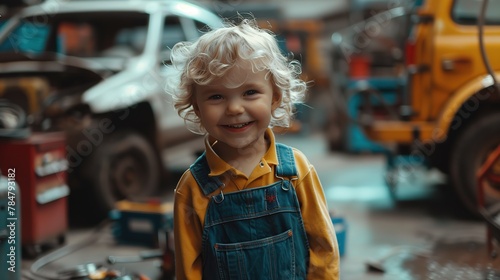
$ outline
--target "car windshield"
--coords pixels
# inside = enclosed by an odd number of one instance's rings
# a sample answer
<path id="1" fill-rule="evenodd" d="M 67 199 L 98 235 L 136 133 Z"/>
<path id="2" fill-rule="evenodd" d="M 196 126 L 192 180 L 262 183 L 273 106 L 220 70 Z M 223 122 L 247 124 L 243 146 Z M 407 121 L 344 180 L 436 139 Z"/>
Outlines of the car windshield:
<path id="1" fill-rule="evenodd" d="M 457 23 L 467 25 L 473 25 L 477 24 L 481 6 L 483 1 L 455 0 L 452 12 L 452 17 Z M 484 23 L 490 25 L 500 25 L 500 1 L 496 0 L 497 1 L 489 1 L 485 14 L 485 18 Z"/>
<path id="2" fill-rule="evenodd" d="M 63 13 L 51 15 L 29 17 L 22 19 L 14 30 L 0 44 L 0 51 L 35 54 L 41 54 L 46 52 L 81 57 L 129 57 L 138 55 L 143 52 L 146 39 L 149 14 L 134 12 L 101 12 L 79 13 Z"/>

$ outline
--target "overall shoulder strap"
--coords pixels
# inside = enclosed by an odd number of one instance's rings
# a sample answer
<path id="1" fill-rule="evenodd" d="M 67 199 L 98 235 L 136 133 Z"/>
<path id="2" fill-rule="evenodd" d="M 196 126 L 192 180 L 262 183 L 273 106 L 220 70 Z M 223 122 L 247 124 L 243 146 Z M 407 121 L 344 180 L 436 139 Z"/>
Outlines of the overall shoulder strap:
<path id="1" fill-rule="evenodd" d="M 216 177 L 212 177 L 208 176 L 210 169 L 207 162 L 205 152 L 190 166 L 190 170 L 199 187 L 201 188 L 205 196 L 207 196 L 212 193 L 224 184 Z"/>
<path id="2" fill-rule="evenodd" d="M 297 168 L 296 168 L 294 156 L 292 148 L 286 145 L 280 143 L 276 143 L 276 148 L 278 160 L 278 164 L 276 167 L 276 177 L 297 177 L 298 175 Z"/>

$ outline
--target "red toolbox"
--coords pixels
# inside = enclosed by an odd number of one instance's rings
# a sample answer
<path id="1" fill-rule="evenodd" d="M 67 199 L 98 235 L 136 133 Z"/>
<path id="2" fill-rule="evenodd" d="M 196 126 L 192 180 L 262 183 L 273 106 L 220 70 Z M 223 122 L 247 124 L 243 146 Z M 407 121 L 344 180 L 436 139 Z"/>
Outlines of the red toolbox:
<path id="1" fill-rule="evenodd" d="M 40 246 L 51 241 L 57 240 L 60 244 L 64 242 L 67 229 L 67 197 L 69 193 L 69 189 L 66 183 L 66 173 L 67 165 L 64 133 L 34 133 L 24 139 L 0 139 L 0 168 L 5 177 L 8 170 L 15 173 L 15 179 L 19 186 L 21 202 L 21 243 L 29 257 L 35 257 L 40 251 Z"/>

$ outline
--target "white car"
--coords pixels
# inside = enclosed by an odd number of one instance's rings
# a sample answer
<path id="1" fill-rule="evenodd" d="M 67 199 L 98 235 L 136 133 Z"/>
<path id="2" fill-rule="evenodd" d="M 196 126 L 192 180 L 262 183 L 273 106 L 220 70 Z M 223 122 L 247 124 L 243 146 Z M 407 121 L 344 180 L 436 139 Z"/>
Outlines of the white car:
<path id="1" fill-rule="evenodd" d="M 103 217 L 119 199 L 139 199 L 157 194 L 165 184 L 163 171 L 167 169 L 162 162 L 164 147 L 173 147 L 199 137 L 189 132 L 173 107 L 170 96 L 165 92 L 165 78 L 170 48 L 179 41 L 196 40 L 206 29 L 222 26 L 222 20 L 211 11 L 196 4 L 183 1 L 150 0 L 138 1 L 81 1 L 48 1 L 42 4 L 25 8 L 4 23 L 0 31 L 0 97 L 12 100 L 25 109 L 34 130 L 62 130 L 67 132 L 68 180 L 71 191 L 70 204 L 84 203 L 90 217 Z M 10 92 L 1 85 L 21 83 L 21 78 L 40 90 L 36 97 L 22 91 Z M 32 106 L 34 102 L 41 102 L 40 107 Z"/>

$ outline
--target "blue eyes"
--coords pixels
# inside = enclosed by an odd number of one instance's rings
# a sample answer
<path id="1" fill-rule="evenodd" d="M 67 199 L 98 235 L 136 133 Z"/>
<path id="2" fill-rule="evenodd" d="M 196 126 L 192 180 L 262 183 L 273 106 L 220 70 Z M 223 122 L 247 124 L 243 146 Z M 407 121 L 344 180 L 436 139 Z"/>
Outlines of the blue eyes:
<path id="1" fill-rule="evenodd" d="M 223 95 L 217 94 L 215 94 L 208 97 L 208 100 L 220 100 L 224 98 Z M 248 90 L 244 92 L 243 96 L 251 96 L 256 94 L 259 92 L 256 90 Z"/>

